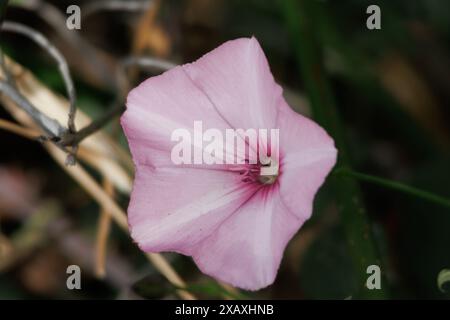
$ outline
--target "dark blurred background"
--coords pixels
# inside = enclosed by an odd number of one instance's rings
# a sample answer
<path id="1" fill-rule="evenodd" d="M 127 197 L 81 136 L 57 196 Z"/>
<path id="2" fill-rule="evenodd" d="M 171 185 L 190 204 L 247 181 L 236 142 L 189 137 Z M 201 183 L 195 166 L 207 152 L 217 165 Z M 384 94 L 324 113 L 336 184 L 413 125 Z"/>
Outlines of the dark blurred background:
<path id="1" fill-rule="evenodd" d="M 363 0 L 319 1 L 315 1 L 314 10 L 301 13 L 308 20 L 336 103 L 353 167 L 359 171 L 400 181 L 450 198 L 450 2 L 446 0 L 425 0 L 367 1 Z M 117 61 L 130 55 L 156 57 L 179 64 L 192 61 L 227 40 L 254 35 L 263 46 L 276 80 L 283 86 L 288 103 L 299 112 L 311 116 L 311 108 L 294 46 L 301 38 L 288 28 L 284 1 L 222 0 L 151 1 L 148 7 L 134 10 L 96 8 L 92 4 L 105 1 L 10 1 L 6 20 L 21 22 L 45 34 L 63 53 L 69 62 L 78 93 L 77 106 L 93 119 L 104 113 L 115 98 L 116 91 L 110 81 Z M 107 244 L 106 278 L 96 274 L 96 235 L 100 208 L 83 189 L 64 173 L 40 144 L 0 129 L 0 298 L 173 298 L 173 289 L 152 267 L 126 234 L 113 225 Z M 450 210 L 426 201 L 363 182 L 361 188 L 375 243 L 382 261 L 383 287 L 391 298 L 407 299 L 426 298 L 448 299 L 449 293 L 438 289 L 437 276 L 442 269 L 450 269 Z M 244 297 L 276 298 L 346 299 L 354 294 L 357 280 L 352 264 L 344 229 L 330 185 L 325 184 L 316 198 L 314 214 L 288 246 L 276 281 L 271 287 L 255 293 L 243 292 Z M 0 38 L 4 52 L 34 73 L 36 77 L 55 92 L 65 95 L 64 86 L 57 69 L 46 53 L 26 38 L 5 32 Z M 211 279 L 201 275 L 189 258 L 169 253 L 167 259 L 191 285 L 197 295 L 206 298 L 221 297 L 221 292 Z M 68 36 L 64 24 L 56 29 L 55 8 L 66 18 L 66 7 L 72 4 L 92 10 L 81 22 L 81 30 L 74 32 L 96 51 L 101 63 L 96 63 Z M 82 266 L 83 289 L 70 291 L 66 288 L 66 267 L 72 263 Z M 368 30 L 366 8 L 375 3 L 381 8 L 381 30 Z M 132 87 L 156 72 L 134 68 L 128 72 Z M 115 119 L 105 129 L 126 149 L 126 144 Z M 127 193 L 117 192 L 116 199 L 125 209 L 128 201 Z M 15 121 L 9 112 L 0 105 L 0 119 Z M 88 169 L 95 178 L 101 178 L 96 169 Z"/>

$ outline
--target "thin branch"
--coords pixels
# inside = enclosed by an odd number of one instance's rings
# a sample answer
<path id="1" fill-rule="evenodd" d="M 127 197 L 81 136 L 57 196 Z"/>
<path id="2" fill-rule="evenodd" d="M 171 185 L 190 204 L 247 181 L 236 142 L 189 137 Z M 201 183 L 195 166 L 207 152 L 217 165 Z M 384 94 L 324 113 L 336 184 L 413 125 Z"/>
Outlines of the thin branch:
<path id="1" fill-rule="evenodd" d="M 87 139 L 84 144 L 80 145 L 76 156 L 91 166 L 110 179 L 114 184 L 117 189 L 123 192 L 129 192 L 131 188 L 132 178 L 127 173 L 132 172 L 133 166 L 131 158 L 128 153 L 117 144 L 117 141 L 112 141 L 111 137 L 105 132 L 101 132 Z M 27 70 L 20 65 L 5 57 L 7 64 L 15 78 L 17 82 L 17 86 L 22 91 L 24 96 L 39 110 L 60 122 L 65 120 L 68 110 L 68 102 L 63 98 L 59 97 L 40 82 Z M 5 95 L 0 95 L 0 99 L 3 103 L 3 105 L 19 123 L 39 130 L 41 135 L 45 134 L 28 114 L 21 109 L 17 107 L 15 103 Z M 92 121 L 89 117 L 80 110 L 77 114 L 77 125 L 87 124 Z M 125 170 L 115 161 L 120 159 L 121 164 L 126 164 L 126 168 L 131 168 L 131 170 Z"/>
<path id="2" fill-rule="evenodd" d="M 60 144 L 63 146 L 68 146 L 75 145 L 79 143 L 84 139 L 96 132 L 102 128 L 122 112 L 124 108 L 123 103 L 116 104 L 111 108 L 109 108 L 105 113 L 85 127 L 78 131 L 74 133 L 70 133 L 66 132 L 61 138 Z"/>
<path id="3" fill-rule="evenodd" d="M 36 130 L 29 128 L 24 127 L 12 122 L 2 119 L 0 119 L 0 129 L 2 129 L 13 133 L 29 139 L 37 139 L 41 136 L 39 132 Z"/>
<path id="4" fill-rule="evenodd" d="M 125 69 L 131 66 L 137 66 L 141 68 L 154 68 L 165 71 L 170 69 L 176 66 L 176 64 L 172 63 L 172 62 L 160 59 L 147 57 L 141 57 L 132 56 L 124 58 L 121 62 L 121 65 L 123 69 Z"/>
<path id="5" fill-rule="evenodd" d="M 106 210 L 102 207 L 100 212 L 98 225 L 97 229 L 96 246 L 95 272 L 96 276 L 100 278 L 104 278 L 105 274 L 105 266 L 107 246 L 108 238 L 110 233 L 111 223 L 111 214 Z M 103 179 L 103 187 L 105 191 L 110 197 L 114 199 L 114 187 L 110 180 L 105 177 Z"/>
<path id="6" fill-rule="evenodd" d="M 10 98 L 13 102 L 26 112 L 52 139 L 57 139 L 64 134 L 67 130 L 59 124 L 59 122 L 53 119 L 42 113 L 34 106 L 21 94 L 11 85 L 4 80 L 0 80 L 0 92 L 4 94 Z"/>
<path id="7" fill-rule="evenodd" d="M 146 10 L 152 5 L 153 1 L 143 1 L 121 0 L 106 0 L 104 1 L 92 1 L 82 7 L 82 18 L 85 19 L 90 16 L 98 12 L 103 11 L 128 11 L 133 12 L 138 11 L 142 11 Z"/>
<path id="8" fill-rule="evenodd" d="M 51 141 L 60 149 L 67 153 L 66 165 L 75 165 L 75 154 L 78 148 L 77 145 L 70 149 L 60 144 L 61 138 L 67 134 L 67 129 L 61 126 L 58 121 L 49 117 L 40 111 L 33 105 L 10 84 L 3 80 L 0 80 L 0 93 L 4 94 L 8 97 L 18 106 L 28 114 L 33 120 L 36 123 L 40 126 L 47 135 L 48 136 L 40 136 L 37 140 L 42 142 L 47 141 Z"/>
<path id="9" fill-rule="evenodd" d="M 25 36 L 32 40 L 48 53 L 57 63 L 60 72 L 64 81 L 69 99 L 70 107 L 68 118 L 68 126 L 69 132 L 73 133 L 76 131 L 74 122 L 76 110 L 76 94 L 75 89 L 68 65 L 65 58 L 55 46 L 41 33 L 29 27 L 22 24 L 8 21 L 5 21 L 2 26 L 1 30 L 20 34 Z"/>

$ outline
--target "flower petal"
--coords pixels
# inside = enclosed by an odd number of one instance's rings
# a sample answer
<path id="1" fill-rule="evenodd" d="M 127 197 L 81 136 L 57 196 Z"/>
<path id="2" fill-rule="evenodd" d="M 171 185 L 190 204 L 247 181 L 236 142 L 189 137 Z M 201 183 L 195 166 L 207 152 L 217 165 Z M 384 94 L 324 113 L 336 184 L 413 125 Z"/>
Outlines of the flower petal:
<path id="1" fill-rule="evenodd" d="M 336 162 L 337 152 L 334 146 L 334 142 L 324 129 L 314 122 L 303 116 L 295 112 L 282 100 L 279 105 L 279 112 L 277 122 L 280 129 L 280 151 L 282 154 L 282 161 L 281 165 L 282 171 L 279 179 L 281 195 L 283 200 L 290 210 L 303 219 L 307 219 L 311 216 L 314 198 L 317 191 Z"/>
<path id="2" fill-rule="evenodd" d="M 275 184 L 273 187 L 261 189 L 256 193 L 243 205 L 219 226 L 217 230 L 201 242 L 193 253 L 193 257 L 202 272 L 234 286 L 249 290 L 257 290 L 272 284 L 274 280 L 281 261 L 284 250 L 288 242 L 301 226 L 304 220 L 291 213 L 283 203 L 279 193 L 279 187 Z"/>
<path id="3" fill-rule="evenodd" d="M 170 156 L 172 148 L 176 143 L 171 140 L 172 133 L 177 129 L 185 129 L 194 137 L 194 121 L 202 121 L 203 129 L 216 128 L 223 132 L 228 126 L 219 115 L 203 93 L 195 86 L 182 67 L 176 67 L 161 75 L 150 78 L 131 91 L 127 98 L 127 109 L 121 118 L 121 123 L 127 137 L 135 164 L 145 164 L 155 166 L 173 166 Z M 201 148 L 204 146 L 196 146 Z"/>
<path id="4" fill-rule="evenodd" d="M 208 170 L 188 168 L 184 169 L 166 168 L 159 168 L 155 169 L 148 166 L 139 166 L 136 174 L 134 186 L 128 210 L 128 219 L 132 237 L 144 251 L 150 252 L 173 251 L 189 255 L 197 243 L 212 233 L 222 221 L 230 215 L 255 192 L 255 186 L 244 184 L 240 181 L 240 176 L 226 170 Z"/>
<path id="5" fill-rule="evenodd" d="M 193 63 L 184 65 L 183 67 L 194 83 L 203 91 L 222 117 L 234 128 L 250 128 L 257 129 L 262 128 L 269 129 L 274 127 L 276 116 L 276 104 L 281 95 L 281 87 L 275 83 L 266 58 L 257 40 L 253 38 L 241 38 L 227 42 L 208 53 Z"/>

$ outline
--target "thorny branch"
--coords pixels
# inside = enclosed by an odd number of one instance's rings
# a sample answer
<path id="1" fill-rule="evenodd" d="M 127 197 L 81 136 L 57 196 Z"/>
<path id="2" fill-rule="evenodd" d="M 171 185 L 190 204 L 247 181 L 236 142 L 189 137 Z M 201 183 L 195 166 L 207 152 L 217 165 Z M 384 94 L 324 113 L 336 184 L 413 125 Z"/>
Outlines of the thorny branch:
<path id="1" fill-rule="evenodd" d="M 66 146 L 60 145 L 61 137 L 63 137 L 67 134 L 68 130 L 59 124 L 60 123 L 41 112 L 20 93 L 14 85 L 3 80 L 0 80 L 0 92 L 4 94 L 11 99 L 14 103 L 28 114 L 33 120 L 36 123 L 43 129 L 47 136 L 42 136 L 37 140 L 44 141 L 51 141 L 59 148 L 67 153 L 66 165 L 75 165 L 75 158 L 76 146 L 69 150 Z"/>

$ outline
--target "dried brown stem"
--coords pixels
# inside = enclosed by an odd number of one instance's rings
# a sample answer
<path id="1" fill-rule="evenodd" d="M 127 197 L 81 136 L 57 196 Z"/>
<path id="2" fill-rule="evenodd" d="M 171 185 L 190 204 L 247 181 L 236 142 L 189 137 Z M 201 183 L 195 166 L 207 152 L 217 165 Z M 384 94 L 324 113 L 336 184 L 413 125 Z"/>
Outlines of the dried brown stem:
<path id="1" fill-rule="evenodd" d="M 106 275 L 105 268 L 106 254 L 108 238 L 110 233 L 111 221 L 111 214 L 102 207 L 100 212 L 97 233 L 96 246 L 95 272 L 98 278 L 102 278 Z M 106 193 L 112 198 L 114 198 L 114 188 L 111 182 L 107 178 L 103 178 L 103 187 Z"/>
<path id="2" fill-rule="evenodd" d="M 33 139 L 37 139 L 42 135 L 36 130 L 24 127 L 9 121 L 2 119 L 0 119 L 0 129 L 2 129 L 8 131 L 26 138 Z"/>

